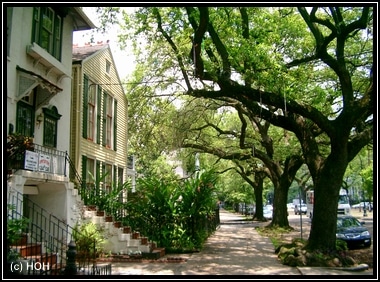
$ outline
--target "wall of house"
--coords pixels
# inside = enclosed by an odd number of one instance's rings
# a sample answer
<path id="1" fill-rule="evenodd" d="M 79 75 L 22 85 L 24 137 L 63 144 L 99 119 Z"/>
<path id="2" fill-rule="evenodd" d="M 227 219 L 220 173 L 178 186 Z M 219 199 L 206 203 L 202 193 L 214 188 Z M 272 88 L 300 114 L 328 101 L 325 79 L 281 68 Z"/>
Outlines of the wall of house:
<path id="1" fill-rule="evenodd" d="M 57 144 L 56 149 L 63 152 L 69 151 L 70 145 L 70 126 L 71 92 L 72 54 L 73 20 L 68 14 L 63 21 L 62 39 L 63 45 L 62 50 L 61 61 L 57 60 L 36 44 L 31 43 L 32 33 L 32 27 L 33 7 L 13 7 L 12 20 L 9 33 L 9 53 L 7 57 L 7 121 L 6 128 L 9 135 L 9 125 L 12 124 L 15 132 L 16 126 L 16 116 L 17 102 L 20 100 L 19 93 L 20 82 L 18 74 L 17 66 L 27 71 L 32 72 L 48 81 L 63 90 L 59 92 L 40 108 L 36 110 L 35 116 L 42 112 L 42 107 L 49 106 L 55 106 L 61 116 L 58 122 L 57 139 Z M 22 170 L 18 170 L 8 181 L 8 190 L 15 189 L 21 193 L 28 194 L 32 200 L 36 202 L 43 208 L 51 212 L 56 216 L 62 219 L 66 220 L 71 217 L 70 207 L 71 200 L 66 197 L 72 193 L 73 186 L 68 177 L 60 175 Z M 37 124 L 35 119 L 35 129 L 33 142 L 43 146 L 43 123 Z M 53 68 L 47 67 L 28 53 L 32 49 L 54 66 Z M 35 187 L 35 189 L 28 189 L 24 187 Z M 68 176 L 68 166 L 66 171 Z"/>
<path id="2" fill-rule="evenodd" d="M 83 75 L 86 74 L 91 81 L 101 85 L 102 89 L 114 97 L 117 101 L 117 146 L 116 151 L 105 147 L 101 144 L 82 138 L 83 126 L 83 114 L 81 111 L 75 124 L 76 128 L 72 127 L 72 134 L 76 134 L 81 139 L 80 144 L 75 144 L 76 148 L 75 159 L 79 173 L 82 171 L 82 160 L 81 156 L 84 155 L 90 158 L 119 167 L 122 167 L 124 172 L 123 179 L 127 180 L 127 135 L 128 129 L 127 114 L 127 100 L 125 95 L 116 70 L 110 49 L 109 47 L 99 51 L 93 55 L 83 60 L 81 72 L 76 72 L 77 65 L 73 66 L 75 76 L 75 82 L 82 86 L 83 80 Z M 77 96 L 72 101 L 83 110 L 83 87 L 78 87 L 74 85 L 73 95 Z M 109 74 L 106 73 L 106 59 L 111 63 L 111 68 Z M 103 134 L 103 128 L 101 124 L 101 134 Z M 102 95 L 102 104 L 104 103 Z"/>
<path id="3" fill-rule="evenodd" d="M 78 166 L 81 161 L 81 157 L 79 153 L 81 149 L 81 143 L 82 137 L 81 133 L 82 127 L 82 109 L 83 109 L 81 101 L 82 99 L 83 79 L 80 65 L 74 65 L 72 69 L 72 85 L 71 108 L 71 116 L 70 139 L 70 157 L 74 163 L 77 170 L 79 174 L 81 170 Z"/>
<path id="4" fill-rule="evenodd" d="M 53 97 L 48 103 L 57 107 L 58 111 L 62 116 L 58 123 L 58 127 L 57 150 L 65 151 L 69 150 L 69 141 L 70 113 L 71 81 L 71 69 L 72 57 L 71 48 L 62 48 L 62 58 L 60 63 L 49 54 L 45 52 L 44 56 L 52 61 L 67 75 L 63 77 L 59 76 L 53 71 L 49 71 L 46 67 L 39 63 L 26 52 L 28 45 L 31 45 L 33 7 L 14 7 L 13 11 L 11 32 L 10 51 L 7 61 L 7 129 L 10 123 L 16 126 L 16 113 L 17 97 L 19 82 L 18 84 L 16 65 L 22 68 L 40 75 L 63 90 Z M 62 35 L 62 41 L 70 43 L 71 47 L 72 37 L 72 21 L 70 17 L 65 17 Z M 35 125 L 35 131 L 34 142 L 42 145 L 43 126 Z M 36 112 L 36 116 L 41 112 L 41 108 Z"/>

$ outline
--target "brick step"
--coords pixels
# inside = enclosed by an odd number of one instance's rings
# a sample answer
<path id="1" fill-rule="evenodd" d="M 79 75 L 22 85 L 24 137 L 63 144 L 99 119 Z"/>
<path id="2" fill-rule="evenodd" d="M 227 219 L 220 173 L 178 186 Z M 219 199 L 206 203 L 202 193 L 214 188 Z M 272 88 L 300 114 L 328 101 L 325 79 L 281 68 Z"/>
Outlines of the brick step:
<path id="1" fill-rule="evenodd" d="M 160 253 L 160 257 L 161 257 L 165 256 L 166 252 L 165 254 L 165 248 L 156 248 L 158 247 L 155 248 L 151 251 L 153 252 L 151 253 L 156 252 Z"/>
<path id="2" fill-rule="evenodd" d="M 132 230 L 131 226 L 123 226 L 121 221 L 115 221 L 112 216 L 110 216 L 104 213 L 100 215 L 97 206 L 86 206 L 86 210 L 89 211 L 94 212 L 93 216 L 100 216 L 104 218 L 104 222 L 111 223 L 114 227 L 119 229 L 118 237 L 119 241 L 135 240 L 139 240 L 138 244 L 141 245 L 146 246 L 150 245 L 148 237 L 142 236 L 139 231 Z M 157 248 L 152 245 L 151 251 L 145 253 L 147 258 L 157 259 L 163 257 L 165 254 L 165 248 Z M 136 242 L 128 248 L 137 247 Z"/>
<path id="3" fill-rule="evenodd" d="M 26 257 L 36 255 L 40 255 L 42 251 L 42 247 L 41 243 L 32 243 L 34 244 L 19 245 L 15 246 L 11 246 L 11 248 L 16 249 L 18 253 L 19 253 L 21 257 Z"/>

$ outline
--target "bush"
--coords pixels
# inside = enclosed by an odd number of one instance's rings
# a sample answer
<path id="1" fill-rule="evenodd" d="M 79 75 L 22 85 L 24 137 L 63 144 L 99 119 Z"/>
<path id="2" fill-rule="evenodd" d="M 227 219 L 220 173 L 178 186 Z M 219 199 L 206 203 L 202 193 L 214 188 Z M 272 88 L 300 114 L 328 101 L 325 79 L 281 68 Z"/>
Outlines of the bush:
<path id="1" fill-rule="evenodd" d="M 79 264 L 79 267 L 84 266 L 85 264 L 94 260 L 104 251 L 103 247 L 105 242 L 105 238 L 103 234 L 103 229 L 95 224 L 91 222 L 87 223 L 79 226 L 78 224 L 74 227 L 73 234 L 73 238 L 75 242 L 76 246 L 76 259 Z"/>
<path id="2" fill-rule="evenodd" d="M 199 250 L 209 235 L 215 231 L 216 227 L 214 216 L 217 200 L 215 195 L 217 179 L 216 174 L 212 171 L 206 171 L 201 173 L 197 172 L 194 178 L 190 178 L 183 182 L 177 181 L 166 181 L 159 178 L 152 177 L 138 180 L 139 182 L 137 193 L 129 193 L 127 208 L 128 212 L 127 217 L 122 221 L 126 225 L 130 225 L 133 229 L 138 231 L 157 243 L 158 246 L 165 248 L 167 252 L 178 252 L 176 253 L 195 251 Z"/>

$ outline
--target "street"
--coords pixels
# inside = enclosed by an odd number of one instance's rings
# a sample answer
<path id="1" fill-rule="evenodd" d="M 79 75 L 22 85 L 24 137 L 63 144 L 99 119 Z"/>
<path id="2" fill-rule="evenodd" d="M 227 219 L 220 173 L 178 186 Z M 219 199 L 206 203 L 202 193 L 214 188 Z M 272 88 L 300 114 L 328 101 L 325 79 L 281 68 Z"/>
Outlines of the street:
<path id="1" fill-rule="evenodd" d="M 310 233 L 311 221 L 309 217 L 303 214 L 301 215 L 295 215 L 293 209 L 288 209 L 289 214 L 288 219 L 290 226 L 294 228 L 300 232 L 300 238 L 307 239 Z M 359 209 L 351 209 L 351 213 L 354 217 L 358 218 L 360 222 L 365 222 L 365 225 L 371 235 L 372 241 L 372 243 L 374 238 L 373 231 L 373 212 L 374 211 L 370 212 L 367 211 L 367 216 L 363 216 L 363 211 L 359 212 Z M 371 251 L 372 249 L 372 245 L 374 244 L 371 244 Z M 302 237 L 301 234 L 301 230 L 302 232 Z"/>

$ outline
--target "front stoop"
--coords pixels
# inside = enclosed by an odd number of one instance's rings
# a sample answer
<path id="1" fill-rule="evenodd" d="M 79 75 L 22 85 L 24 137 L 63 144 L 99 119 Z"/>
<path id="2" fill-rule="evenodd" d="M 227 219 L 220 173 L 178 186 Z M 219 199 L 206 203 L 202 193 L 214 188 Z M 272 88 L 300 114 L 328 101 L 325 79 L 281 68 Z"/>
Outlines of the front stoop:
<path id="1" fill-rule="evenodd" d="M 104 213 L 100 214 L 95 207 L 85 210 L 85 218 L 89 221 L 102 226 L 107 230 L 106 234 L 108 243 L 105 247 L 105 253 L 112 253 L 116 260 L 116 255 L 120 255 L 124 256 L 124 259 L 136 259 L 138 255 L 140 259 L 144 256 L 144 258 L 157 259 L 162 258 L 165 254 L 165 248 L 157 248 L 155 242 L 149 242 L 147 237 L 141 236 L 140 232 L 131 230 L 133 229 L 129 226 L 123 226 L 120 221 L 111 221 L 111 218 Z"/>

